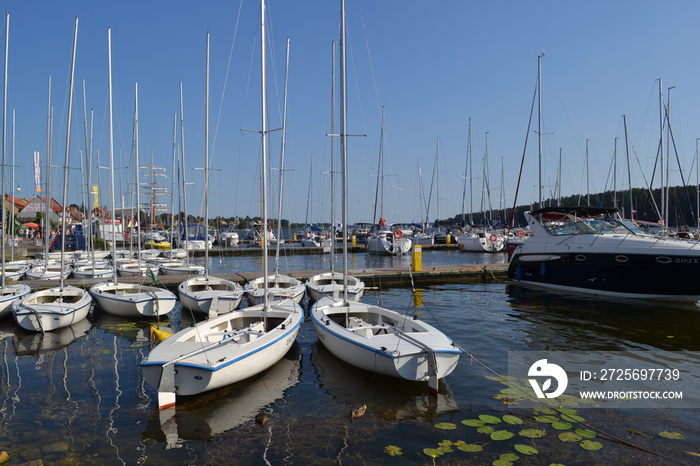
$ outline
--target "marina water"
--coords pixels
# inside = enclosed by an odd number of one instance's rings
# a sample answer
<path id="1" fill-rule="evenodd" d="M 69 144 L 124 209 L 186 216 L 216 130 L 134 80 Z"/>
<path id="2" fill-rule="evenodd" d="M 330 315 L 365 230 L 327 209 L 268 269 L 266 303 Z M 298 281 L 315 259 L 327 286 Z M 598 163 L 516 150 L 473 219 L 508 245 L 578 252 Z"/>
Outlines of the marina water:
<path id="1" fill-rule="evenodd" d="M 650 361 L 658 351 L 675 351 L 687 355 L 687 367 L 700 368 L 695 352 L 700 351 L 700 311 L 695 306 L 677 307 L 631 301 L 612 301 L 526 289 L 496 279 L 468 284 L 439 284 L 416 290 L 384 287 L 373 282 L 364 300 L 413 314 L 441 328 L 465 351 L 456 370 L 442 382 L 437 402 L 428 395 L 427 385 L 380 377 L 352 368 L 333 357 L 317 341 L 311 322 L 306 319 L 291 352 L 276 366 L 259 377 L 181 402 L 172 418 L 157 412 L 156 392 L 143 381 L 138 364 L 149 351 L 149 322 L 122 320 L 97 311 L 82 323 L 45 335 L 23 333 L 10 318 L 0 322 L 0 450 L 8 451 L 10 465 L 40 459 L 46 464 L 488 464 L 518 455 L 518 464 L 695 464 L 700 460 L 700 421 L 697 409 L 578 409 L 577 414 L 598 431 L 614 436 L 615 442 L 601 433 L 595 439 L 603 448 L 587 451 L 577 442 L 562 441 L 557 430 L 534 419 L 539 413 L 503 403 L 499 395 L 505 387 L 495 374 L 507 374 L 508 351 L 650 351 Z M 516 415 L 524 424 L 495 426 L 516 433 L 512 438 L 499 441 L 460 421 L 486 415 L 501 417 L 507 414 Z M 423 255 L 424 266 L 503 261 L 505 256 L 469 254 L 452 251 L 426 251 Z M 260 269 L 260 257 L 219 257 L 214 253 L 210 259 L 211 272 L 253 272 Z M 280 260 L 280 271 L 328 269 L 329 256 L 293 255 Z M 411 257 L 372 257 L 358 253 L 350 258 L 350 268 L 408 266 Z M 175 330 L 192 323 L 192 317 L 177 308 L 168 324 Z M 521 437 L 518 432 L 529 427 L 546 431 L 541 438 Z M 351 421 L 351 410 L 366 404 L 366 415 Z M 516 444 L 535 447 L 536 455 L 518 453 Z M 268 417 L 263 427 L 254 419 L 261 409 Z M 460 445 L 480 445 L 481 451 L 462 451 Z M 678 434 L 667 439 L 661 432 Z"/>

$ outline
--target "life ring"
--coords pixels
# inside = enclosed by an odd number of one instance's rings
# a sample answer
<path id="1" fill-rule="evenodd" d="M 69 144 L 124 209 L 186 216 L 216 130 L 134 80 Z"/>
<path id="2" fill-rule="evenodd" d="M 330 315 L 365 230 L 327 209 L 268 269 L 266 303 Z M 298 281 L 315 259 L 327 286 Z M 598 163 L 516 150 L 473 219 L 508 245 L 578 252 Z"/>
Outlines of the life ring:
<path id="1" fill-rule="evenodd" d="M 393 234 L 396 239 L 399 239 L 403 238 L 404 234 L 402 230 L 401 229 L 397 229 L 393 231 Z"/>
<path id="2" fill-rule="evenodd" d="M 520 229 L 517 232 L 517 236 L 522 237 L 526 236 L 525 235 L 525 234 L 524 230 Z"/>
<path id="3" fill-rule="evenodd" d="M 498 236 L 495 234 L 491 234 L 489 238 L 490 241 L 492 242 L 496 242 L 498 240 Z"/>

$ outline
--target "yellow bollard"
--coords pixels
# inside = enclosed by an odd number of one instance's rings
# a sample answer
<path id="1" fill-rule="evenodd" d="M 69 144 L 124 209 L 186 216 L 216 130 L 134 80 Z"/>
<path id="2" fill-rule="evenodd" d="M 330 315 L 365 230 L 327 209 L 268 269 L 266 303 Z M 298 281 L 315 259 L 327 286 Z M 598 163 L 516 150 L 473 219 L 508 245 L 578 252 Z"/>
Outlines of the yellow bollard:
<path id="1" fill-rule="evenodd" d="M 448 233 L 446 236 L 446 245 L 451 245 L 451 234 Z"/>
<path id="2" fill-rule="evenodd" d="M 293 241 L 296 242 L 297 240 L 297 235 L 295 232 L 293 235 Z"/>
<path id="3" fill-rule="evenodd" d="M 356 237 L 357 236 L 353 235 L 351 237 L 351 245 L 354 249 L 356 246 Z"/>
<path id="4" fill-rule="evenodd" d="M 412 271 L 417 272 L 422 271 L 422 247 L 419 245 L 414 245 L 412 253 L 413 258 L 412 265 Z"/>

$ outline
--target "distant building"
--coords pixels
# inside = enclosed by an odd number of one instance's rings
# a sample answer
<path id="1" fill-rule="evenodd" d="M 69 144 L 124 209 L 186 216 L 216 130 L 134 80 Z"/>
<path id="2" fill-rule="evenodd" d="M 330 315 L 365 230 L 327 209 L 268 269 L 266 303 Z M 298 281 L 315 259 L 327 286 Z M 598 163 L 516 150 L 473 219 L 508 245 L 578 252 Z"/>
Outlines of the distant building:
<path id="1" fill-rule="evenodd" d="M 45 199 L 38 195 L 28 200 L 24 200 L 26 204 L 16 215 L 17 222 L 23 222 L 39 220 L 43 215 L 40 216 L 39 213 L 44 214 L 46 211 L 46 206 Z M 62 210 L 62 206 L 51 197 L 49 207 L 50 205 L 49 218 L 52 223 L 58 223 Z"/>

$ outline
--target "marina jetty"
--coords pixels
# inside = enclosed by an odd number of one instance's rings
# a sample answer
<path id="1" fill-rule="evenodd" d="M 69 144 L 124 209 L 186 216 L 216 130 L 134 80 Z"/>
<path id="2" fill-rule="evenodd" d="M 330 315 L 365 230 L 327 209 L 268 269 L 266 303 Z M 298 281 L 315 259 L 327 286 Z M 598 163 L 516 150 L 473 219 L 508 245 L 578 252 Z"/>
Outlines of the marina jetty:
<path id="1" fill-rule="evenodd" d="M 424 265 L 420 271 L 412 270 L 410 266 L 396 267 L 358 268 L 350 269 L 348 273 L 365 281 L 367 286 L 388 286 L 409 288 L 413 286 L 427 286 L 444 283 L 465 283 L 506 279 L 507 264 L 472 264 L 456 265 Z M 209 254 L 215 256 L 260 255 L 260 248 L 249 247 L 211 249 Z M 211 275 L 227 279 L 242 284 L 259 276 L 261 271 L 248 272 L 216 273 Z M 183 274 L 165 275 L 157 276 L 157 283 L 173 291 L 177 292 L 177 286 L 188 276 Z M 289 270 L 286 274 L 303 281 L 326 270 Z M 57 286 L 58 280 L 24 280 L 32 289 L 40 289 Z M 322 248 L 304 247 L 291 247 L 288 252 L 295 254 L 323 254 Z M 74 286 L 88 287 L 100 280 L 71 278 L 64 282 Z M 454 249 L 456 245 L 434 245 L 429 247 L 423 247 L 423 250 Z M 143 282 L 144 278 L 134 277 L 120 277 L 120 282 L 131 283 Z M 352 248 L 352 253 L 366 253 L 366 248 L 362 246 Z M 193 251 L 192 257 L 203 256 L 203 251 Z M 26 251 L 27 257 L 32 257 L 35 252 L 31 248 Z M 274 248 L 269 248 L 268 252 L 274 254 Z M 144 279 L 150 283 L 151 279 Z"/>

